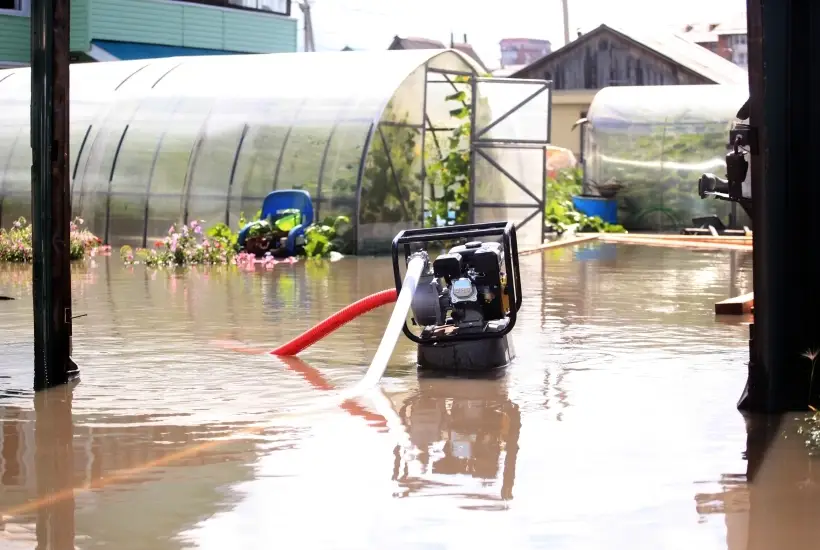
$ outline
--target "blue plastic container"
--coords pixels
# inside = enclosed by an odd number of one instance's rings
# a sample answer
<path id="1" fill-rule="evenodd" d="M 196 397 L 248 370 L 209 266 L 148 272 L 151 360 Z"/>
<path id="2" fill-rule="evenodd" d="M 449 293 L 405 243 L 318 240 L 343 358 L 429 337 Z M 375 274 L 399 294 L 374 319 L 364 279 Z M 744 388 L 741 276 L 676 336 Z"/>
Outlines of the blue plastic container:
<path id="1" fill-rule="evenodd" d="M 573 196 L 572 201 L 575 208 L 580 212 L 590 217 L 597 216 L 607 223 L 613 224 L 617 224 L 617 200 L 598 197 L 582 196 Z"/>

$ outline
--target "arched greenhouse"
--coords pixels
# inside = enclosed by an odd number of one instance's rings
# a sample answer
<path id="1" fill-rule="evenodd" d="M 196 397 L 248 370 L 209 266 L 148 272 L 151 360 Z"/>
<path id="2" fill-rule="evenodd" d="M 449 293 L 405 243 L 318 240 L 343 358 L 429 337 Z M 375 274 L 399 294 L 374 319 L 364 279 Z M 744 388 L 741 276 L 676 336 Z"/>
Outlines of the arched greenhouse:
<path id="1" fill-rule="evenodd" d="M 619 222 L 629 229 L 679 229 L 690 226 L 692 218 L 713 215 L 720 216 L 725 224 L 734 206 L 739 224 L 752 226 L 744 211 L 731 203 L 698 197 L 697 182 L 702 173 L 711 172 L 725 178 L 725 158 L 730 129 L 737 112 L 748 98 L 748 88 L 744 86 L 714 85 L 677 86 L 608 87 L 597 93 L 588 111 L 584 142 L 585 184 L 602 183 L 614 178 L 625 186 L 618 194 Z M 752 196 L 748 179 L 744 186 L 744 194 Z"/>
<path id="2" fill-rule="evenodd" d="M 339 52 L 172 58 L 71 65 L 70 173 L 74 214 L 83 217 L 91 230 L 110 244 L 143 246 L 166 234 L 170 225 L 202 218 L 208 226 L 223 221 L 235 229 L 241 214 L 252 216 L 272 189 L 305 189 L 312 195 L 317 219 L 346 214 L 353 223 L 346 236 L 349 251 L 368 252 L 382 250 L 400 229 L 456 221 L 512 220 L 520 225 L 519 240 L 525 244 L 542 241 L 545 147 L 549 140 L 550 82 L 482 78 L 473 60 L 453 50 L 410 50 L 406 51 Z M 31 217 L 30 84 L 30 69 L 0 70 L 0 225 L 7 227 L 20 216 Z M 475 185 L 457 187 L 462 180 L 474 181 Z"/>

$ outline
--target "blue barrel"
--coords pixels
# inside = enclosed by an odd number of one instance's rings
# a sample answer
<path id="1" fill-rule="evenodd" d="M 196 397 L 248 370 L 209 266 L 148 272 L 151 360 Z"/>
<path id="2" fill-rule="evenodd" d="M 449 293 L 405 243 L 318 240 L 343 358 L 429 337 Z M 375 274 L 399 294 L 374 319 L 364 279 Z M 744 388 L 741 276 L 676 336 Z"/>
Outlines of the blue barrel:
<path id="1" fill-rule="evenodd" d="M 608 199 L 600 197 L 584 196 L 573 196 L 572 201 L 576 210 L 588 216 L 592 217 L 596 216 L 608 223 L 613 224 L 617 224 L 617 199 Z"/>

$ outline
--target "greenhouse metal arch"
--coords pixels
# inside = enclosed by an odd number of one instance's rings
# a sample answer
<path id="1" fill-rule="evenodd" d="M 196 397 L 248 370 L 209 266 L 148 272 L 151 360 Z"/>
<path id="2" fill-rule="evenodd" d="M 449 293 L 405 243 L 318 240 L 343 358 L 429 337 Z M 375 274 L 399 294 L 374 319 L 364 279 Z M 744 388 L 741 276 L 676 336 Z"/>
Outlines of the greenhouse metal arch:
<path id="1" fill-rule="evenodd" d="M 438 137 L 456 124 L 445 98 L 463 84 L 471 91 L 471 169 L 470 220 L 511 219 L 522 225 L 536 218 L 521 209 L 543 211 L 545 154 L 527 156 L 527 151 L 545 147 L 549 139 L 550 93 L 548 82 L 480 78 L 474 61 L 454 50 L 414 50 L 406 51 L 334 52 L 176 58 L 72 65 L 70 172 L 74 214 L 84 218 L 90 229 L 110 244 L 144 246 L 165 235 L 171 224 L 197 219 L 236 226 L 241 213 L 252 216 L 272 189 L 304 188 L 313 195 L 317 218 L 346 214 L 353 222 L 350 251 L 377 252 L 401 229 L 430 222 L 429 205 L 436 186 L 428 176 L 431 155 L 443 154 Z M 0 225 L 9 226 L 18 216 L 30 217 L 29 69 L 0 70 L 0 99 L 6 107 L 0 117 L 0 165 Z M 516 101 L 511 89 L 543 90 L 526 101 Z M 532 241 L 542 239 L 541 222 L 532 225 Z M 482 115 L 486 126 L 501 118 L 485 135 L 479 137 Z M 457 83 L 459 76 L 469 77 L 466 84 Z M 486 154 L 491 146 L 501 153 Z"/>

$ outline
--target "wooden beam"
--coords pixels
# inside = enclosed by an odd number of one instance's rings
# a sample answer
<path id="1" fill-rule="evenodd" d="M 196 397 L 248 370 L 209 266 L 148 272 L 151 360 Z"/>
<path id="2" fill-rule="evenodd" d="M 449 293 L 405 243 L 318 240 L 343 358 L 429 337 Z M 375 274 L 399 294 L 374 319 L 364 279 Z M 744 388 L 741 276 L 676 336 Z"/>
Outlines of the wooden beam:
<path id="1" fill-rule="evenodd" d="M 749 244 L 738 244 L 719 242 L 708 242 L 686 241 L 667 239 L 643 238 L 636 238 L 628 234 L 600 234 L 600 240 L 606 242 L 674 248 L 699 249 L 718 250 L 736 250 L 751 251 L 753 247 Z"/>
<path id="2" fill-rule="evenodd" d="M 596 233 L 592 234 L 566 238 L 562 238 L 546 243 L 535 248 L 519 251 L 519 256 L 533 254 L 547 250 L 571 246 L 587 242 L 598 240 L 601 234 Z"/>
<path id="3" fill-rule="evenodd" d="M 632 241 L 642 241 L 653 242 L 658 241 L 676 243 L 700 243 L 721 244 L 745 246 L 752 246 L 753 242 L 751 238 L 728 239 L 720 237 L 699 237 L 695 239 L 680 238 L 656 237 L 648 237 L 628 235 L 621 238 Z"/>
<path id="4" fill-rule="evenodd" d="M 736 235 L 729 236 L 695 235 L 671 234 L 635 233 L 615 233 L 611 235 L 633 238 L 644 238 L 670 240 L 677 240 L 699 242 L 701 241 L 708 242 L 712 241 L 733 243 L 738 242 L 752 242 L 753 236 Z"/>
<path id="5" fill-rule="evenodd" d="M 715 304 L 715 315 L 742 315 L 751 313 L 754 306 L 754 292 L 742 295 L 724 300 Z"/>

